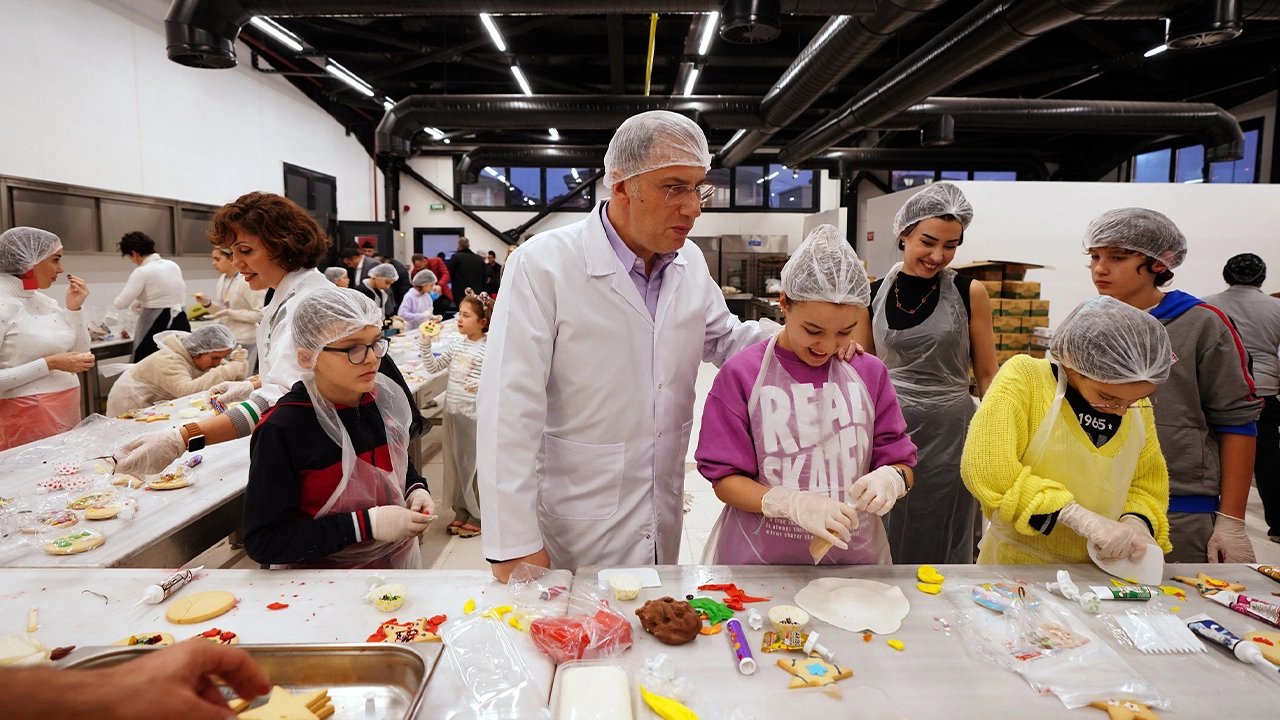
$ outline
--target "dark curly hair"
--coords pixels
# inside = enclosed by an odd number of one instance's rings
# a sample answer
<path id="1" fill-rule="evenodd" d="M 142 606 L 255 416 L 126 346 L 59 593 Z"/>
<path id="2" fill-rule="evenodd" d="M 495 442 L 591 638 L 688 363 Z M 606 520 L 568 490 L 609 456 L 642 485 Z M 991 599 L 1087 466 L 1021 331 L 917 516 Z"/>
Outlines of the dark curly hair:
<path id="1" fill-rule="evenodd" d="M 220 208 L 215 214 L 207 234 L 211 243 L 220 248 L 233 244 L 241 232 L 259 237 L 267 251 L 286 272 L 315 267 L 331 246 L 331 240 L 314 219 L 301 207 L 287 198 L 273 193 L 255 191 L 244 195 Z"/>
<path id="2" fill-rule="evenodd" d="M 148 256 L 155 253 L 155 241 L 141 231 L 132 231 L 123 235 L 118 245 L 123 257 L 135 252 L 142 256 Z"/>

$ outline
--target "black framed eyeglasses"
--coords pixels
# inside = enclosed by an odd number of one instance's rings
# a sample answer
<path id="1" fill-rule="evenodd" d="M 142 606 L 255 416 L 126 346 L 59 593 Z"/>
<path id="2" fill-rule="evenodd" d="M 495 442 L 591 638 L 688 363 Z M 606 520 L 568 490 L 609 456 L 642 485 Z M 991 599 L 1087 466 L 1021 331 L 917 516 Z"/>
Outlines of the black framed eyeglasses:
<path id="1" fill-rule="evenodd" d="M 364 363 L 371 350 L 375 357 L 380 359 L 387 354 L 389 347 L 389 341 L 385 338 L 380 338 L 369 344 L 357 344 L 347 348 L 322 347 L 322 351 L 345 353 L 350 363 L 356 365 Z"/>

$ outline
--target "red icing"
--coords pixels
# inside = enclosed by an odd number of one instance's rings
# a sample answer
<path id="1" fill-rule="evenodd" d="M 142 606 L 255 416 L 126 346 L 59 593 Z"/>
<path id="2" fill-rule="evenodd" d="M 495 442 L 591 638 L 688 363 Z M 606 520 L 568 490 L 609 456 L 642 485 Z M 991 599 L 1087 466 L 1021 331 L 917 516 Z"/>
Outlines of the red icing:
<path id="1" fill-rule="evenodd" d="M 273 602 L 266 606 L 268 610 L 281 610 L 289 607 L 289 604 L 277 602 Z"/>

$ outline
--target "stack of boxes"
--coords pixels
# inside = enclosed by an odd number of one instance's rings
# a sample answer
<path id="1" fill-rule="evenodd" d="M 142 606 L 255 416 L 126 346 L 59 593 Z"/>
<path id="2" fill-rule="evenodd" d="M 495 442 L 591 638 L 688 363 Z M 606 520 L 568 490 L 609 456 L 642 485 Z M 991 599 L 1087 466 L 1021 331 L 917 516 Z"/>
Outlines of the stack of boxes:
<path id="1" fill-rule="evenodd" d="M 1014 355 L 1029 354 L 1035 357 L 1043 357 L 1048 338 L 1049 301 L 1041 299 L 1040 283 L 1024 280 L 1027 270 L 1040 268 L 1044 266 L 1028 263 L 988 260 L 953 267 L 962 275 L 972 278 L 985 286 L 991 299 L 993 327 L 996 341 L 997 363 L 1002 364 Z"/>

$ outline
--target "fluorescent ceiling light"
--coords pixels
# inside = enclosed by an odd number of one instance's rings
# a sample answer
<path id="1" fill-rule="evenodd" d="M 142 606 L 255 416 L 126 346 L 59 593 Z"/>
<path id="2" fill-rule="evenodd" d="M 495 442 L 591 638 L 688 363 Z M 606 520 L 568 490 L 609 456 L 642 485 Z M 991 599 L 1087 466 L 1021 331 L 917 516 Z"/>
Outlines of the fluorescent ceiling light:
<path id="1" fill-rule="evenodd" d="M 332 76 L 342 81 L 352 88 L 368 97 L 373 97 L 375 93 L 369 84 L 335 61 L 329 60 L 324 70 Z"/>
<path id="2" fill-rule="evenodd" d="M 549 128 L 548 131 L 551 139 L 556 140 L 560 140 L 560 134 L 556 128 Z"/>
<path id="3" fill-rule="evenodd" d="M 384 97 L 383 106 L 384 110 L 388 111 L 392 110 L 396 102 L 388 97 Z"/>
<path id="4" fill-rule="evenodd" d="M 433 127 L 425 127 L 424 130 L 426 132 L 435 140 L 440 140 L 444 138 L 444 133 L 437 128 Z"/>
<path id="5" fill-rule="evenodd" d="M 576 182 L 581 182 L 581 178 L 576 168 L 570 168 L 572 176 Z"/>
<path id="6" fill-rule="evenodd" d="M 767 180 L 771 180 L 779 175 L 779 171 L 774 171 L 766 176 L 757 180 L 756 183 L 761 184 Z"/>
<path id="7" fill-rule="evenodd" d="M 1162 44 L 1149 50 L 1144 53 L 1144 58 L 1149 58 L 1159 54 L 1167 50 L 1168 48 L 1167 44 Z"/>
<path id="8" fill-rule="evenodd" d="M 483 171 L 491 176 L 496 178 L 500 174 L 492 167 L 485 167 Z"/>
<path id="9" fill-rule="evenodd" d="M 304 49 L 300 39 L 295 35 L 268 17 L 262 16 L 255 16 L 249 21 L 252 25 L 271 37 L 294 52 L 300 52 Z"/>
<path id="10" fill-rule="evenodd" d="M 531 89 L 520 68 L 513 64 L 510 68 L 512 73 L 515 77 L 523 93 L 527 96 L 532 96 L 533 94 Z"/>
<path id="11" fill-rule="evenodd" d="M 699 42 L 698 51 L 698 55 L 705 56 L 713 39 L 718 22 L 720 13 L 716 11 L 709 14 L 704 22 L 703 31 Z"/>
<path id="12" fill-rule="evenodd" d="M 497 27 L 492 17 L 489 13 L 480 13 L 480 20 L 487 30 L 494 44 L 500 52 L 506 52 L 507 48 L 506 44 Z"/>
<path id="13" fill-rule="evenodd" d="M 694 66 L 688 72 L 683 93 L 684 96 L 691 96 L 696 82 L 700 73 L 700 67 Z"/>

